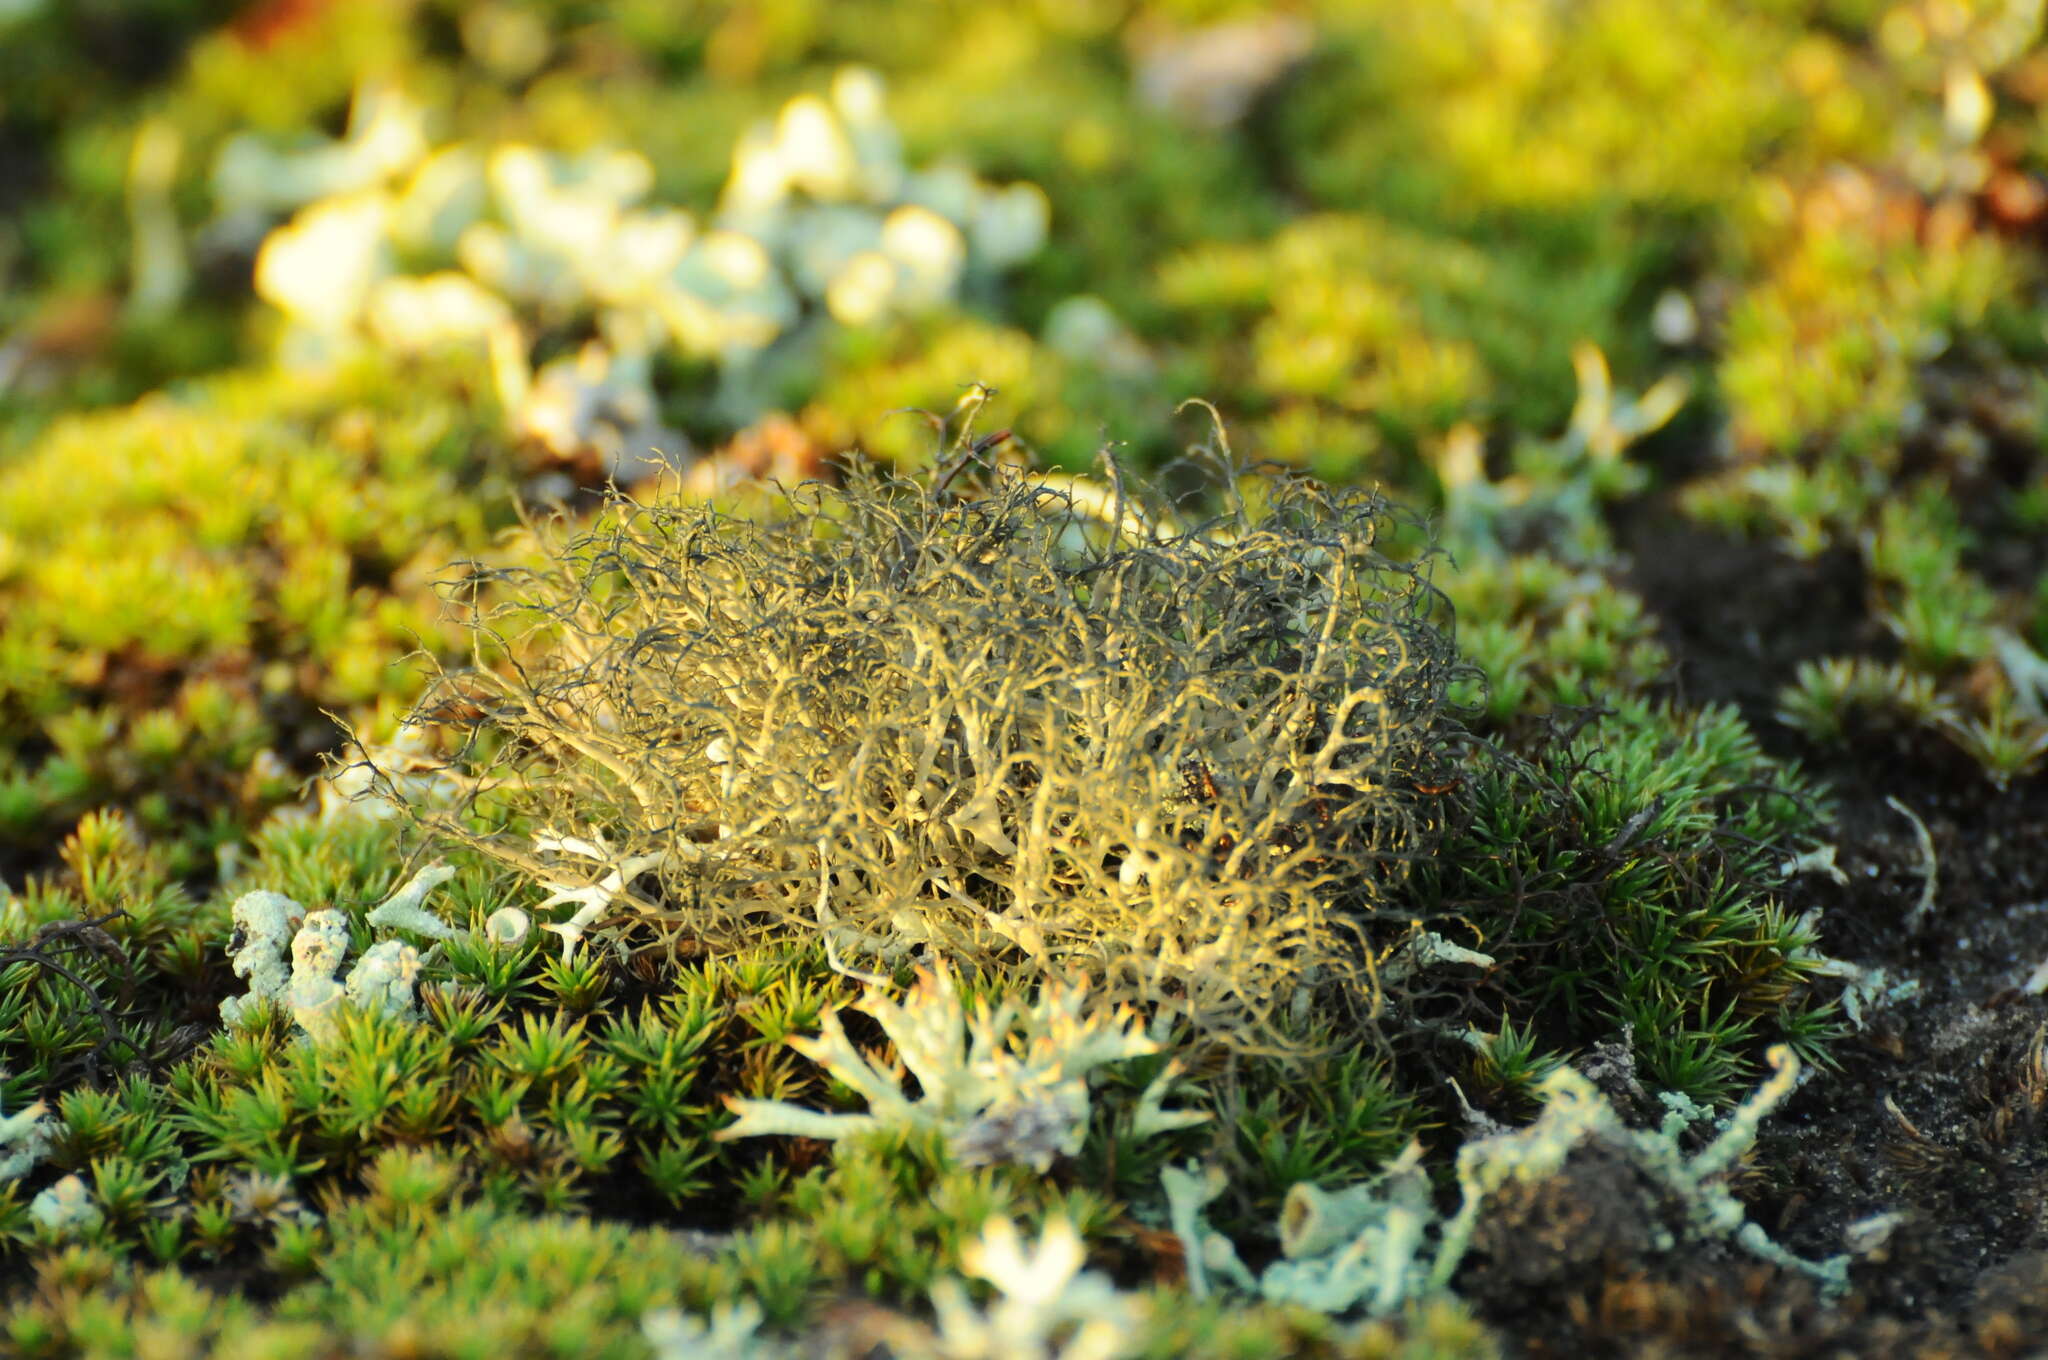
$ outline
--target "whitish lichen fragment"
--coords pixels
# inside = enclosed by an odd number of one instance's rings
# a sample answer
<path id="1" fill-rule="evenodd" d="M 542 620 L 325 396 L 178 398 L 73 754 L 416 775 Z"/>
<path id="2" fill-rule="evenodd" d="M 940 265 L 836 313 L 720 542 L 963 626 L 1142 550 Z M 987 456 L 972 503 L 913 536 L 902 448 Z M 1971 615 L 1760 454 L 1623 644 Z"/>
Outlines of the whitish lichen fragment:
<path id="1" fill-rule="evenodd" d="M 385 902 L 368 914 L 365 923 L 378 930 L 405 930 L 436 940 L 449 939 L 463 933 L 422 908 L 422 904 L 429 893 L 452 877 L 456 871 L 453 866 L 438 863 L 422 868 Z"/>
<path id="2" fill-rule="evenodd" d="M 930 1291 L 939 1332 L 930 1353 L 956 1360 L 1021 1360 L 1025 1357 L 1099 1357 L 1103 1360 L 1138 1353 L 1142 1343 L 1141 1329 L 1150 1311 L 1146 1300 L 1120 1292 L 1105 1276 L 1081 1269 L 1086 1259 L 1083 1243 L 1068 1218 L 1050 1217 L 1037 1244 L 1028 1244 L 1008 1217 L 989 1219 L 978 1238 L 962 1246 L 962 1269 L 992 1285 L 998 1294 L 984 1311 L 973 1307 L 960 1280 L 940 1279 Z"/>
<path id="3" fill-rule="evenodd" d="M 34 1102 L 11 1115 L 0 1117 L 0 1185 L 15 1180 L 27 1173 L 47 1149 L 52 1122 L 47 1118 L 47 1107 L 40 1102 Z"/>
<path id="4" fill-rule="evenodd" d="M 259 890 L 243 894 L 231 907 L 233 931 L 228 948 L 232 973 L 249 981 L 249 992 L 243 996 L 226 998 L 219 1006 L 223 1021 L 232 1026 L 242 1022 L 250 1005 L 260 1001 L 282 1001 L 290 982 L 289 952 L 294 934 L 307 916 L 303 906 L 280 893 Z"/>
<path id="5" fill-rule="evenodd" d="M 879 1128 L 935 1129 L 945 1134 L 954 1155 L 968 1164 L 1015 1161 L 1045 1171 L 1056 1157 L 1078 1153 L 1088 1127 L 1090 1074 L 1103 1064 L 1156 1053 L 1160 1045 L 1142 1033 L 1128 1007 L 1084 1016 L 1086 989 L 1049 983 L 1029 1010 L 1009 1001 L 995 1007 L 963 1005 L 950 970 L 941 965 L 920 973 L 917 985 L 900 1004 L 873 986 L 857 1008 L 876 1019 L 894 1042 L 903 1067 L 884 1070 L 852 1045 L 833 1010 L 823 1014 L 820 1038 L 791 1038 L 790 1045 L 865 1097 L 870 1108 L 866 1114 L 827 1114 L 779 1101 L 728 1100 L 740 1120 L 715 1136 L 727 1140 L 770 1133 L 834 1139 Z M 1200 1122 L 1206 1114 L 1161 1109 L 1164 1091 L 1179 1070 L 1169 1063 L 1141 1099 L 1132 1131 L 1138 1138 Z M 913 1101 L 903 1091 L 904 1066 L 916 1077 L 922 1098 Z"/>
<path id="6" fill-rule="evenodd" d="M 419 954 L 411 945 L 395 940 L 385 940 L 371 946 L 350 972 L 344 988 L 347 999 L 358 1007 L 408 1019 L 418 1019 L 414 1003 L 421 962 Z"/>
<path id="7" fill-rule="evenodd" d="M 29 1207 L 29 1215 L 34 1222 L 51 1235 L 61 1237 L 89 1229 L 100 1222 L 103 1216 L 82 1179 L 74 1174 L 64 1177 L 37 1195 Z"/>
<path id="8" fill-rule="evenodd" d="M 307 914 L 300 904 L 276 892 L 252 892 L 239 899 L 232 910 L 236 928 L 230 951 L 235 973 L 251 980 L 250 993 L 221 1003 L 222 1020 L 231 1025 L 246 1023 L 253 1005 L 266 1000 L 286 1008 L 303 1034 L 317 1041 L 332 1036 L 340 1003 L 416 1020 L 415 991 L 423 963 L 418 951 L 403 941 L 388 938 L 369 947 L 343 980 L 339 975 L 349 948 L 349 928 L 344 914 L 331 908 Z M 417 902 L 453 872 L 441 865 L 423 870 L 369 918 L 375 923 L 414 930 L 420 917 L 449 934 L 456 933 L 421 910 Z"/>
<path id="9" fill-rule="evenodd" d="M 336 975 L 347 950 L 348 934 L 345 920 L 338 911 L 324 910 L 310 914 L 292 941 L 293 976 L 285 999 L 299 1027 L 316 1040 L 332 1035 L 335 1009 L 346 994 Z"/>
<path id="10" fill-rule="evenodd" d="M 486 921 L 484 931 L 486 939 L 495 946 L 501 948 L 515 948 L 524 942 L 530 930 L 530 919 L 524 911 L 514 907 L 506 907 L 493 912 Z"/>

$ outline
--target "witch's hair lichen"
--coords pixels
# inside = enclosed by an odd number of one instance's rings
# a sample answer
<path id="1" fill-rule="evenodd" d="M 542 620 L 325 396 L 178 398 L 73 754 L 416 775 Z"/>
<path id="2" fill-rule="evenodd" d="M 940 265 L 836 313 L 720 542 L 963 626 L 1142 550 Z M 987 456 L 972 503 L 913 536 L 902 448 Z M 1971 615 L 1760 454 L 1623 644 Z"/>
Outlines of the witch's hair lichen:
<path id="1" fill-rule="evenodd" d="M 1436 834 L 1429 788 L 1444 761 L 1441 706 L 1457 667 L 1443 602 L 1420 561 L 1386 551 L 1399 513 L 1376 493 L 1231 468 L 1216 514 L 1194 525 L 1112 465 L 1102 481 L 983 465 L 964 441 L 957 459 L 917 481 L 854 462 L 838 484 L 788 489 L 783 514 L 759 523 L 695 504 L 618 501 L 541 568 L 492 572 L 503 606 L 476 614 L 480 664 L 440 678 L 415 719 L 467 727 L 489 793 L 472 809 L 420 815 L 562 896 L 561 869 L 534 854 L 535 831 L 601 842 L 635 873 L 608 887 L 606 921 L 650 924 L 717 948 L 775 931 L 818 932 L 841 966 L 926 955 L 974 965 L 1002 958 L 1040 976 L 1089 975 L 1110 1002 L 1137 1002 L 1242 1048 L 1278 1039 L 1287 1004 L 1329 984 L 1376 1008 L 1371 954 L 1414 928 L 1389 898 Z M 484 824 L 474 812 L 496 804 L 514 815 Z"/>

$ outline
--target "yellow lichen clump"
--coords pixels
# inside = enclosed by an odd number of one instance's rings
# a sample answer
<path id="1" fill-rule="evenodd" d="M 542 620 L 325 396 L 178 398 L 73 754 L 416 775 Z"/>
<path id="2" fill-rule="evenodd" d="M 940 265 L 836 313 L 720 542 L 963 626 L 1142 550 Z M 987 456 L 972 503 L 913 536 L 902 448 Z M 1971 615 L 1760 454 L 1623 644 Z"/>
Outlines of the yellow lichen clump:
<path id="1" fill-rule="evenodd" d="M 1425 569 L 1380 552 L 1393 511 L 1375 495 L 1257 478 L 1220 518 L 1192 530 L 1130 486 L 995 471 L 984 484 L 904 483 L 856 466 L 841 487 L 799 487 L 779 524 L 746 523 L 705 508 L 618 503 L 604 525 L 567 545 L 551 571 L 515 581 L 521 601 L 478 625 L 486 634 L 539 622 L 550 645 L 514 648 L 521 665 L 449 677 L 429 711 L 458 691 L 527 777 L 506 795 L 544 827 L 572 826 L 636 867 L 606 897 L 615 919 L 644 918 L 715 944 L 780 930 L 819 932 L 838 959 L 895 962 L 916 953 L 1097 978 L 1112 999 L 1165 1008 L 1238 1045 L 1274 1039 L 1279 1007 L 1308 988 L 1352 977 L 1355 997 L 1376 1004 L 1355 944 L 1434 832 L 1421 785 L 1440 760 L 1439 705 L 1456 666 Z M 451 815 L 424 817 L 562 890 L 514 831 L 480 836 Z"/>

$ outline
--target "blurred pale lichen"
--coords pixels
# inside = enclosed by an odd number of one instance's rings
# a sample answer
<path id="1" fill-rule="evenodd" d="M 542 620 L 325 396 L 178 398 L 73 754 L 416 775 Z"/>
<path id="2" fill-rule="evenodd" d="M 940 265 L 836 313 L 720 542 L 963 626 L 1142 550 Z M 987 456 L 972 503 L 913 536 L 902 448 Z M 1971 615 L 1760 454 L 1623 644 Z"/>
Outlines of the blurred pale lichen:
<path id="1" fill-rule="evenodd" d="M 1105 1276 L 1081 1269 L 1086 1257 L 1082 1241 L 1069 1220 L 1057 1214 L 1047 1220 L 1036 1245 L 1027 1243 L 1009 1217 L 993 1217 L 983 1227 L 979 1237 L 961 1247 L 961 1265 L 966 1274 L 992 1284 L 999 1295 L 986 1310 L 973 1307 L 960 1280 L 945 1277 L 934 1284 L 930 1293 L 938 1330 L 930 1352 L 947 1360 L 1109 1360 L 1141 1351 L 1144 1340 L 1140 1330 L 1151 1313 L 1146 1301 L 1119 1291 Z"/>
<path id="2" fill-rule="evenodd" d="M 63 1238 L 89 1231 L 103 1221 L 105 1216 L 83 1179 L 78 1174 L 69 1174 L 43 1190 L 29 1203 L 28 1216 L 42 1232 L 54 1238 Z"/>
<path id="3" fill-rule="evenodd" d="M 54 1125 L 44 1104 L 38 1100 L 9 1115 L 0 1115 L 0 1184 L 17 1180 L 27 1173 L 46 1151 Z"/>
<path id="4" fill-rule="evenodd" d="M 797 1354 L 791 1347 L 757 1335 L 764 1316 L 757 1302 L 745 1298 L 716 1305 L 707 1318 L 700 1318 L 674 1307 L 651 1309 L 641 1319 L 641 1335 L 658 1360 L 777 1360 Z"/>
<path id="5" fill-rule="evenodd" d="M 933 1321 L 929 1324 L 896 1313 L 868 1318 L 861 1353 L 877 1341 L 891 1354 L 946 1360 L 1115 1360 L 1143 1352 L 1154 1313 L 1150 1300 L 1120 1290 L 1104 1276 L 1085 1269 L 1085 1245 L 1072 1223 L 1064 1215 L 1049 1216 L 1036 1243 L 1028 1241 L 1010 1218 L 999 1214 L 988 1219 L 959 1252 L 959 1271 L 992 1286 L 996 1295 L 986 1307 L 974 1304 L 961 1277 L 947 1274 L 930 1285 Z M 641 1334 L 659 1360 L 778 1360 L 799 1355 L 851 1354 L 845 1337 L 827 1335 L 784 1341 L 760 1335 L 764 1312 L 751 1298 L 715 1305 L 704 1318 L 673 1307 L 652 1308 L 641 1319 Z"/>
<path id="6" fill-rule="evenodd" d="M 637 151 L 600 148 L 569 156 L 523 144 L 430 146 L 423 109 L 393 87 L 363 86 L 346 137 L 279 147 L 245 133 L 224 146 L 213 177 L 218 213 L 230 224 L 294 215 L 264 238 L 256 263 L 256 289 L 288 317 L 287 353 L 322 361 L 366 342 L 405 353 L 462 342 L 489 347 L 502 403 L 515 426 L 561 456 L 595 445 L 622 481 L 644 471 L 650 447 L 677 457 L 682 437 L 660 424 L 650 360 L 666 352 L 716 360 L 732 377 L 789 331 L 820 317 L 855 326 L 950 305 L 968 281 L 995 276 L 1039 251 L 1050 215 L 1045 194 L 1032 184 L 990 185 L 959 165 L 908 166 L 874 72 L 848 67 L 833 80 L 830 100 L 803 94 L 740 140 L 716 211 L 704 225 L 681 207 L 648 202 L 654 167 Z M 532 372 L 532 334 L 568 321 L 592 322 L 598 335 L 577 354 Z"/>
<path id="7" fill-rule="evenodd" d="M 1689 396 L 1689 384 L 1681 375 L 1669 374 L 1635 397 L 1615 390 L 1605 354 L 1594 344 L 1580 343 L 1571 353 L 1578 393 L 1566 430 L 1554 439 L 1517 438 L 1506 474 L 1496 479 L 1487 474 L 1483 434 L 1474 424 L 1461 424 L 1450 431 L 1433 458 L 1444 499 L 1445 538 L 1458 553 L 1479 557 L 1501 558 L 1536 523 L 1552 521 L 1554 536 L 1584 559 L 1598 557 L 1607 532 L 1601 511 L 1605 504 L 1642 491 L 1648 485 L 1649 470 L 1622 457 L 1632 445 L 1670 423 Z"/>

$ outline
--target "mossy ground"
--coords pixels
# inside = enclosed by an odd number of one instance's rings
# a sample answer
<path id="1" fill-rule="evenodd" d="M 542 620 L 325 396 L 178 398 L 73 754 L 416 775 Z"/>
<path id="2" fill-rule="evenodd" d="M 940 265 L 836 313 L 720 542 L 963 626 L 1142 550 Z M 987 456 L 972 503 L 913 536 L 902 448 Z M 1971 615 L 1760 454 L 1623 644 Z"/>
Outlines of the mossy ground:
<path id="1" fill-rule="evenodd" d="M 644 1354 L 643 1313 L 754 1299 L 774 1336 L 899 1352 L 988 1216 L 1074 1223 L 1096 1268 L 1157 1303 L 1138 1345 L 1165 1355 L 2021 1354 L 2046 1325 L 2048 1008 L 2026 983 L 2048 953 L 2048 424 L 2040 231 L 2048 216 L 2048 56 L 2012 6 L 1925 3 L 1301 4 L 1023 0 L 957 6 L 568 2 L 0 4 L 0 712 L 0 1115 L 44 1101 L 55 1129 L 44 1160 L 0 1192 L 0 1343 L 26 1354 Z M 1381 489 L 1434 519 L 1468 684 L 1457 767 L 1418 783 L 1445 833 L 1405 890 L 1417 918 L 1497 963 L 1428 972 L 1366 1036 L 1321 1012 L 1300 1020 L 1311 1060 L 1212 1056 L 1175 1089 L 1210 1125 L 1140 1140 L 1129 1121 L 1161 1058 L 1129 1062 L 1101 1089 L 1084 1149 L 1049 1172 L 960 1165 L 934 1140 L 714 1142 L 731 1095 L 846 1109 L 856 1101 L 783 1043 L 859 992 L 810 945 L 710 951 L 678 938 L 563 958 L 551 934 L 509 951 L 454 945 L 428 963 L 423 1024 L 352 1018 L 328 1046 L 294 1045 L 286 1016 L 224 1032 L 230 900 L 258 887 L 362 916 L 422 853 L 395 823 L 318 811 L 309 782 L 351 729 L 385 743 L 436 661 L 460 661 L 464 564 L 530 561 L 521 513 L 598 508 L 604 461 L 523 435 L 485 352 L 357 353 L 318 373 L 275 361 L 281 323 L 249 284 L 263 230 L 219 217 L 211 167 L 230 137 L 253 130 L 284 150 L 340 131 L 360 80 L 391 78 L 432 108 L 434 140 L 636 147 L 654 167 L 655 198 L 708 217 L 739 134 L 851 60 L 880 69 L 910 157 L 1040 185 L 1053 209 L 1044 249 L 929 312 L 853 327 L 811 313 L 741 378 L 680 352 L 654 365 L 658 415 L 720 470 L 805 475 L 851 444 L 914 473 L 940 445 L 906 406 L 948 413 L 968 382 L 999 388 L 979 427 L 1079 471 L 1107 438 L 1152 467 L 1214 432 L 1166 413 L 1197 392 L 1226 413 L 1234 452 Z M 1289 1185 L 1363 1181 L 1416 1136 L 1441 1174 L 1473 1115 L 1514 1123 L 1560 1059 L 1632 1071 L 1646 1123 L 1661 1089 L 1725 1103 L 1788 1040 L 1814 1071 L 1734 1178 L 1753 1222 L 1812 1258 L 1879 1213 L 1906 1214 L 1825 1308 L 1806 1282 L 1720 1245 L 1667 1253 L 1618 1228 L 1630 1188 L 1593 1163 L 1504 1204 L 1446 1300 L 1365 1327 L 1185 1292 L 1158 1190 L 1162 1165 L 1206 1157 L 1231 1178 L 1210 1219 L 1258 1256 Z M 1221 78 L 1173 85 L 1189 34 L 1241 19 L 1236 47 L 1296 51 L 1206 125 Z M 535 894 L 461 852 L 441 909 L 460 925 Z M 64 1241 L 31 1222 L 29 1202 L 67 1174 L 86 1185 L 101 1221 Z M 575 353 L 601 323 L 575 307 L 522 316 L 536 362 Z M 1849 1010 L 1840 962 L 1887 974 Z M 139 247 L 169 219 L 184 273 Z M 966 982 L 979 995 L 1017 987 L 995 967 Z M 139 132 L 179 154 L 150 170 Z"/>

